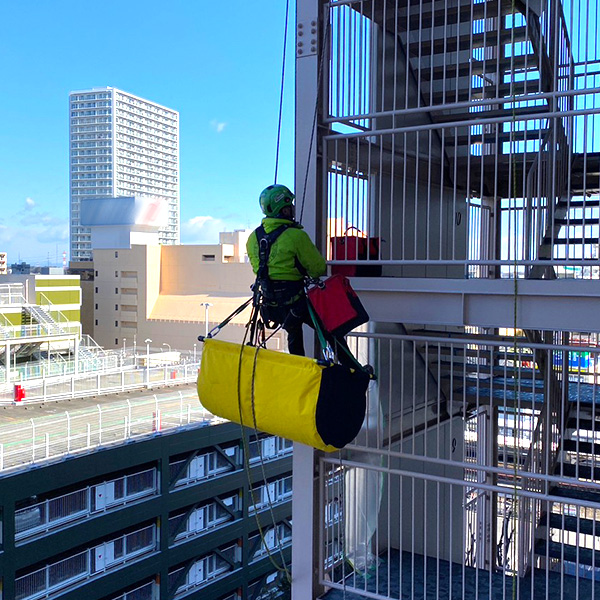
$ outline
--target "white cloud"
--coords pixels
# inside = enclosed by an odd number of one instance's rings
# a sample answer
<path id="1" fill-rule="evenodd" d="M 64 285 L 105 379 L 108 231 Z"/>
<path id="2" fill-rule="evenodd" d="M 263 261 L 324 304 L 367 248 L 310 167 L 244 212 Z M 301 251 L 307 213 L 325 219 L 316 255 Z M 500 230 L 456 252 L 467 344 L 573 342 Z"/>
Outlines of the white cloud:
<path id="1" fill-rule="evenodd" d="M 11 215 L 7 216 L 4 222 L 0 227 L 0 249 L 7 252 L 9 264 L 16 262 L 20 259 L 35 265 L 46 265 L 49 257 L 51 264 L 62 264 L 62 250 L 69 250 L 69 232 L 68 219 L 59 217 L 51 213 L 39 210 L 34 200 L 28 197 L 24 202 L 24 206 Z"/>
<path id="2" fill-rule="evenodd" d="M 212 129 L 219 133 L 223 132 L 227 124 L 226 122 L 220 122 L 215 119 L 214 119 L 210 121 L 210 125 Z"/>
<path id="3" fill-rule="evenodd" d="M 237 222 L 222 219 L 209 216 L 196 216 L 181 224 L 181 233 L 182 243 L 189 244 L 216 244 L 219 240 L 219 233 L 243 228 L 243 225 Z"/>

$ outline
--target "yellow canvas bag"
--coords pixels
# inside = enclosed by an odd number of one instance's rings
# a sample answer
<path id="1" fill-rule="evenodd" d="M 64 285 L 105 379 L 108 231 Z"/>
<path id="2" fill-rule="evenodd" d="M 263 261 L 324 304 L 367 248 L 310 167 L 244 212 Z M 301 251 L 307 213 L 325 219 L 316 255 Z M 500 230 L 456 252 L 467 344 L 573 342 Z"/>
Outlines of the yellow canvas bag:
<path id="1" fill-rule="evenodd" d="M 203 406 L 213 414 L 252 428 L 308 445 L 330 453 L 344 446 L 356 437 L 364 420 L 366 405 L 366 392 L 370 377 L 366 372 L 332 364 L 322 364 L 313 359 L 209 338 L 205 339 L 197 385 L 199 398 Z"/>

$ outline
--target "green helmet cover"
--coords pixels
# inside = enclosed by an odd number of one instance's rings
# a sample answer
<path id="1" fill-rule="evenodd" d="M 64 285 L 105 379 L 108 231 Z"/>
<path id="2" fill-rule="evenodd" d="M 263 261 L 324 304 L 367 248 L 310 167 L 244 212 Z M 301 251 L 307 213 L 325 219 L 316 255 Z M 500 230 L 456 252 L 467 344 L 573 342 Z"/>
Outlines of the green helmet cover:
<path id="1" fill-rule="evenodd" d="M 262 212 L 268 217 L 277 217 L 283 208 L 287 206 L 292 206 L 295 198 L 294 194 L 284 185 L 275 184 L 269 186 L 262 191 L 260 195 L 259 201 Z"/>

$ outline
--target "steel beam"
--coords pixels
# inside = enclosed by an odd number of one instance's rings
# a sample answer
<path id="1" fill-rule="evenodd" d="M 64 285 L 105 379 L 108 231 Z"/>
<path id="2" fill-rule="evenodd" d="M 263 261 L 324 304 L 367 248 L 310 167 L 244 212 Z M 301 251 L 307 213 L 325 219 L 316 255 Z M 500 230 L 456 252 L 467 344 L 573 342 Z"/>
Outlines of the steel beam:
<path id="1" fill-rule="evenodd" d="M 513 279 L 473 279 L 469 280 L 422 278 L 353 278 L 351 282 L 373 321 L 448 326 L 513 327 L 516 308 L 516 322 L 519 328 L 570 331 L 587 331 L 595 329 L 600 308 L 600 280 L 518 280 L 516 287 Z"/>

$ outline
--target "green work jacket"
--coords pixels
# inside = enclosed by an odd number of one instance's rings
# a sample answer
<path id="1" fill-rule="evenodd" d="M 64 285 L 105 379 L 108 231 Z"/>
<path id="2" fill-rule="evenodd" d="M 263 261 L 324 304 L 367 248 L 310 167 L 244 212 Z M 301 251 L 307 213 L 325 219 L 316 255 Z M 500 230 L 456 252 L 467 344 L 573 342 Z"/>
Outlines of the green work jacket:
<path id="1" fill-rule="evenodd" d="M 296 258 L 310 277 L 320 277 L 326 273 L 326 264 L 325 260 L 300 224 L 286 219 L 266 217 L 261 222 L 267 234 L 284 225 L 291 225 L 291 227 L 279 236 L 271 248 L 267 264 L 270 280 L 299 281 L 304 278 L 296 266 Z M 247 240 L 247 252 L 255 275 L 259 267 L 259 251 L 256 232 L 253 232 Z"/>

